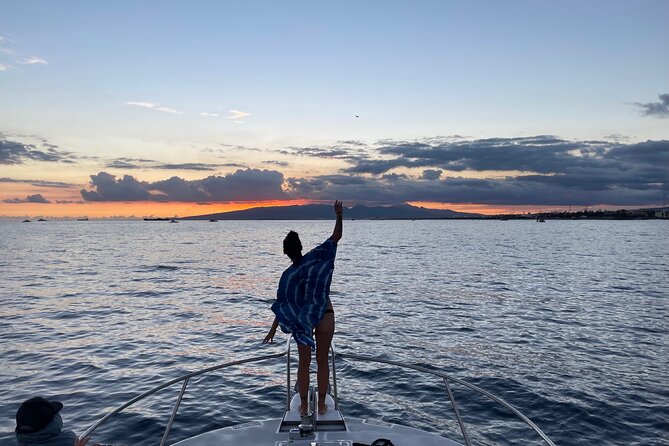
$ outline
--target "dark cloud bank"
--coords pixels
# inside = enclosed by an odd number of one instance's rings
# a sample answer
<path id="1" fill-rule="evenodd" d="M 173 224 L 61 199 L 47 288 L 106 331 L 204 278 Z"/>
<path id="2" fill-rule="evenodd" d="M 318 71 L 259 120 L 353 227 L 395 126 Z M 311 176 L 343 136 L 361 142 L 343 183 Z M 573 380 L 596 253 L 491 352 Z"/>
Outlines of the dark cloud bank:
<path id="1" fill-rule="evenodd" d="M 631 144 L 608 141 L 570 141 L 551 136 L 540 135 L 532 137 L 465 140 L 454 138 L 432 138 L 422 141 L 381 141 L 372 155 L 346 155 L 350 165 L 339 174 L 306 179 L 288 179 L 293 194 L 309 199 L 331 199 L 336 196 L 351 200 L 360 197 L 379 202 L 418 201 L 431 201 L 457 203 L 480 203 L 500 205 L 581 205 L 604 204 L 627 206 L 639 206 L 661 204 L 666 200 L 666 186 L 669 169 L 669 141 L 649 141 Z M 422 173 L 414 178 L 392 172 L 401 168 L 419 169 Z M 493 178 L 492 172 L 510 172 L 521 172 L 504 178 Z M 442 178 L 444 170 L 462 173 Z M 471 178 L 473 171 L 488 177 L 483 179 Z M 322 152 L 310 151 L 299 151 L 304 155 Z"/>
<path id="2" fill-rule="evenodd" d="M 200 180 L 188 181 L 178 177 L 151 183 L 141 181 L 129 175 L 118 178 L 105 172 L 90 176 L 92 189 L 80 191 L 86 201 L 171 201 L 204 202 L 274 200 L 297 198 L 316 200 L 340 199 L 360 203 L 395 203 L 409 201 L 425 201 L 506 205 L 583 205 L 604 204 L 626 206 L 660 205 L 665 201 L 669 163 L 669 141 L 649 141 L 630 144 L 608 141 L 569 141 L 550 136 L 469 140 L 449 138 L 433 138 L 421 141 L 385 141 L 364 151 L 329 147 L 301 149 L 292 147 L 289 152 L 303 156 L 340 158 L 349 165 L 336 174 L 305 178 L 285 178 L 280 171 L 247 169 L 221 176 L 210 176 Z M 513 171 L 522 173 L 501 178 L 470 178 L 471 171 L 492 177 L 491 171 Z M 400 168 L 418 169 L 418 174 L 411 176 L 394 170 Z M 464 172 L 454 176 L 451 172 Z"/>
<path id="3" fill-rule="evenodd" d="M 290 198 L 282 188 L 284 180 L 283 174 L 276 171 L 252 169 L 241 170 L 222 176 L 212 176 L 199 180 L 188 181 L 175 176 L 165 180 L 154 182 L 143 182 L 129 175 L 118 178 L 106 172 L 101 172 L 96 175 L 91 175 L 91 184 L 94 190 L 82 190 L 81 194 L 85 201 L 151 201 L 166 202 L 171 201 L 194 202 L 258 201 L 265 200 L 282 200 Z"/>
<path id="4" fill-rule="evenodd" d="M 35 194 L 33 195 L 29 195 L 24 199 L 15 198 L 2 200 L 5 203 L 13 204 L 30 203 L 38 203 L 45 204 L 51 202 L 40 194 Z"/>

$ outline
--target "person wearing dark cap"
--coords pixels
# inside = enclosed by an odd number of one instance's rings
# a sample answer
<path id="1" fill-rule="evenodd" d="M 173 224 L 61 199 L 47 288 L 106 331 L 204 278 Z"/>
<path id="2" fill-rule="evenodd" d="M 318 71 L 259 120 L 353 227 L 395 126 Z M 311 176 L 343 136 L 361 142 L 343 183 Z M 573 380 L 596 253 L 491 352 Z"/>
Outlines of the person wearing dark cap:
<path id="1" fill-rule="evenodd" d="M 59 413 L 63 407 L 62 403 L 41 397 L 34 397 L 24 402 L 19 408 L 16 414 L 16 427 L 15 431 L 17 440 L 19 446 L 72 446 L 81 445 L 82 441 L 78 439 L 75 433 L 70 430 L 63 430 L 63 421 Z"/>

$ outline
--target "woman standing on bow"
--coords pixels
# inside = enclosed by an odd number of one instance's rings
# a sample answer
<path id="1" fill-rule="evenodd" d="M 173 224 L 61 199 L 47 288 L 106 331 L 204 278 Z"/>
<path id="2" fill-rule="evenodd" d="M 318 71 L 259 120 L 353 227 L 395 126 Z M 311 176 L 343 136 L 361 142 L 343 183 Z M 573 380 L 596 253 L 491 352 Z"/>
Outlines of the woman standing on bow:
<path id="1" fill-rule="evenodd" d="M 316 347 L 318 394 L 318 414 L 324 414 L 327 410 L 325 400 L 329 384 L 329 375 L 328 356 L 335 326 L 334 311 L 329 297 L 330 287 L 338 241 L 342 238 L 343 221 L 343 206 L 341 201 L 335 201 L 334 210 L 337 218 L 332 236 L 323 243 L 302 256 L 302 245 L 296 232 L 290 231 L 283 242 L 283 251 L 293 262 L 283 273 L 279 282 L 276 301 L 271 307 L 276 316 L 271 328 L 263 342 L 272 342 L 278 325 L 285 333 L 291 333 L 298 345 L 299 361 L 297 382 L 301 400 L 300 412 L 305 413 L 308 409 L 309 370 L 311 359 L 311 350 Z"/>

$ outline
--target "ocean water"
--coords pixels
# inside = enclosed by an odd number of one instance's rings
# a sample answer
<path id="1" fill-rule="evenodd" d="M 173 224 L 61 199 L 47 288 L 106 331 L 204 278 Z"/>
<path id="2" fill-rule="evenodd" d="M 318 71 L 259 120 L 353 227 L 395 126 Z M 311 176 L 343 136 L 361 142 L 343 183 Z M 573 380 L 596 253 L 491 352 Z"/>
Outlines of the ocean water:
<path id="1" fill-rule="evenodd" d="M 402 360 L 447 372 L 501 396 L 531 418 L 558 445 L 669 445 L 669 223 L 665 221 L 461 221 L 436 221 L 346 221 L 336 263 L 331 295 L 336 314 L 335 343 L 340 350 Z M 80 222 L 0 223 L 0 445 L 13 445 L 14 413 L 23 400 L 39 394 L 62 400 L 65 424 L 79 433 L 108 411 L 157 384 L 184 373 L 231 360 L 280 351 L 284 343 L 260 344 L 273 318 L 269 309 L 279 277 L 290 261 L 281 253 L 281 241 L 288 229 L 298 231 L 307 250 L 330 236 L 333 221 L 133 222 Z M 340 401 L 344 415 L 373 418 L 416 426 L 458 440 L 459 435 L 443 384 L 434 378 L 394 368 L 342 360 L 337 365 Z M 228 369 L 191 381 L 169 441 L 249 420 L 280 417 L 285 398 L 285 362 L 280 360 Z M 178 384 L 128 409 L 99 430 L 94 441 L 140 445 L 158 444 L 179 390 Z M 477 444 L 542 444 L 532 431 L 493 403 L 458 385 L 452 386 L 468 429 Z"/>

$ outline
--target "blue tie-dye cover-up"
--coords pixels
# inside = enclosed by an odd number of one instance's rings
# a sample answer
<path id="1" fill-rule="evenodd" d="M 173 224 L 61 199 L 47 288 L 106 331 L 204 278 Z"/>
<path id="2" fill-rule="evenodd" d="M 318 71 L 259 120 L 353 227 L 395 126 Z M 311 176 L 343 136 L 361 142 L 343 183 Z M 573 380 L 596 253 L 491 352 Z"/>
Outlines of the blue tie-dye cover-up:
<path id="1" fill-rule="evenodd" d="M 283 332 L 292 334 L 298 344 L 308 345 L 314 348 L 313 329 L 322 319 L 329 299 L 330 286 L 334 267 L 334 261 L 336 254 L 337 244 L 329 239 L 322 244 L 305 254 L 299 262 L 288 267 L 281 276 L 277 292 L 277 299 L 271 308 L 275 315 Z"/>

